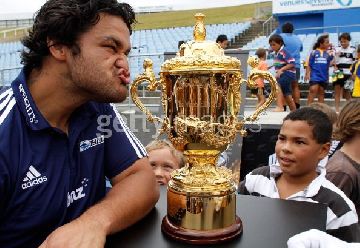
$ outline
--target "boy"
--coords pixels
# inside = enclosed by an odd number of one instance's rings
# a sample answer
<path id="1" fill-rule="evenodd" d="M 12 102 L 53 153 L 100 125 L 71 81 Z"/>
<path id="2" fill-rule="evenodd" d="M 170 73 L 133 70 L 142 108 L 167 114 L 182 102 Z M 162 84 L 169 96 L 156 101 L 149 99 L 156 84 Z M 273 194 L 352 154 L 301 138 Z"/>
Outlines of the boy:
<path id="1" fill-rule="evenodd" d="M 184 166 L 185 162 L 183 154 L 179 151 L 174 148 L 172 144 L 167 141 L 163 140 L 154 140 L 146 146 L 146 151 L 147 149 L 150 164 L 152 167 L 156 177 L 156 179 L 159 185 L 167 185 L 170 179 L 170 175 L 173 170 L 178 169 Z"/>
<path id="2" fill-rule="evenodd" d="M 334 66 L 334 70 L 339 70 L 344 76 L 339 78 L 334 82 L 335 96 L 335 108 L 338 113 L 340 109 L 340 98 L 343 94 L 345 96 L 346 100 L 350 100 L 350 91 L 344 87 L 346 81 L 351 78 L 351 74 L 350 69 L 351 65 L 354 63 L 356 56 L 356 48 L 350 45 L 351 37 L 349 33 L 342 33 L 339 37 L 340 46 L 336 47 L 335 52 L 335 61 L 336 65 Z"/>
<path id="3" fill-rule="evenodd" d="M 296 109 L 296 106 L 293 100 L 292 95 L 291 82 L 295 80 L 296 78 L 295 59 L 291 55 L 284 47 L 284 43 L 282 37 L 279 35 L 275 34 L 269 37 L 269 44 L 272 50 L 275 52 L 274 65 L 276 72 L 276 76 L 275 76 L 280 87 L 286 102 L 290 109 L 292 111 Z M 277 97 L 282 97 L 278 95 Z"/>
<path id="4" fill-rule="evenodd" d="M 327 205 L 327 221 L 326 228 L 328 233 L 347 242 L 354 242 L 358 241 L 360 232 L 358 222 L 358 217 L 355 210 L 354 204 L 347 198 L 343 192 L 325 178 L 325 171 L 318 168 L 318 162 L 326 156 L 329 150 L 332 133 L 332 126 L 330 121 L 326 114 L 313 108 L 305 107 L 292 112 L 285 118 L 279 134 L 275 149 L 279 161 L 279 165 L 268 166 L 257 168 L 246 176 L 245 180 L 240 183 L 239 190 L 239 194 L 246 194 L 291 200 L 314 202 L 322 203 Z"/>

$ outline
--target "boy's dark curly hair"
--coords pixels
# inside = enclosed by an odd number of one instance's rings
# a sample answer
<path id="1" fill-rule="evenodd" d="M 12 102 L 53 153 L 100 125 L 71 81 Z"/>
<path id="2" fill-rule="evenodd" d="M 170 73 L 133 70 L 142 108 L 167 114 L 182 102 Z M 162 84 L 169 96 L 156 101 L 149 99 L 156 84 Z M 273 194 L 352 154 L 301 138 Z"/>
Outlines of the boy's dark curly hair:
<path id="1" fill-rule="evenodd" d="M 80 49 L 77 43 L 80 36 L 92 27 L 97 24 L 100 18 L 100 13 L 104 13 L 121 17 L 127 26 L 131 34 L 132 31 L 132 24 L 135 23 L 135 14 L 131 6 L 126 3 L 118 3 L 117 0 L 48 0 L 36 14 L 33 26 L 28 35 L 21 41 L 25 47 L 21 55 L 23 64 L 26 72 L 36 69 L 41 69 L 44 57 L 49 56 L 48 40 L 52 40 L 57 44 L 62 44 L 69 47 L 75 55 L 80 53 Z"/>

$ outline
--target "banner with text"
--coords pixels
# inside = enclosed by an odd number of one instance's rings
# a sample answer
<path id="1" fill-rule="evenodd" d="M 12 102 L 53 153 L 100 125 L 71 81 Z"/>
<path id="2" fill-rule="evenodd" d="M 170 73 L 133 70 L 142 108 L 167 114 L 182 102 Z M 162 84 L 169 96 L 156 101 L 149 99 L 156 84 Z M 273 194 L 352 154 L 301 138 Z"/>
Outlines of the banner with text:
<path id="1" fill-rule="evenodd" d="M 273 6 L 273 14 L 290 13 L 298 12 L 315 11 L 333 9 L 340 9 L 349 8 L 360 7 L 360 0 L 274 0 L 272 4 Z"/>

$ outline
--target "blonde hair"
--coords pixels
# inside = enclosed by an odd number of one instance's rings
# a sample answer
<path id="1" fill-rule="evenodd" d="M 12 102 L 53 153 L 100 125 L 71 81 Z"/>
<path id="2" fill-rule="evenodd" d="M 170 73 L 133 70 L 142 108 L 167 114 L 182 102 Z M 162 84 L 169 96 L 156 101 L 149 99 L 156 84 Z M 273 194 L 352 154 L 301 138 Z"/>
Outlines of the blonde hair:
<path id="1" fill-rule="evenodd" d="M 338 116 L 336 112 L 331 107 L 324 103 L 314 102 L 308 106 L 308 107 L 319 110 L 326 114 L 329 118 L 333 126 L 337 121 L 338 117 Z"/>
<path id="2" fill-rule="evenodd" d="M 335 138 L 336 138 L 342 142 L 346 142 L 352 139 L 356 133 L 360 133 L 360 100 L 351 100 L 344 106 L 339 115 L 334 134 Z"/>
<path id="3" fill-rule="evenodd" d="M 185 159 L 182 153 L 174 148 L 174 147 L 169 141 L 165 140 L 152 140 L 146 147 L 146 149 L 148 153 L 154 150 L 162 149 L 164 148 L 168 148 L 173 156 L 178 160 L 179 164 L 179 168 L 183 167 L 185 164 Z"/>

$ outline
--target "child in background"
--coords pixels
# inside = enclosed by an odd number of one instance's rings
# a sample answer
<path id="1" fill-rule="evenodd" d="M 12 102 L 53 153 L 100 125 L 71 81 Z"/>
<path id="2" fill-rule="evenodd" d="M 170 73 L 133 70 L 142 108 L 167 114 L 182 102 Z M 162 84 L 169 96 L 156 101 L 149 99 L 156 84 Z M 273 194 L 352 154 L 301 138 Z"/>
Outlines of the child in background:
<path id="1" fill-rule="evenodd" d="M 299 201 L 305 201 L 319 203 L 327 205 L 327 213 L 326 228 L 327 232 L 333 236 L 348 242 L 355 242 L 359 241 L 360 227 L 357 214 L 354 205 L 344 193 L 333 184 L 325 178 L 326 170 L 319 170 L 318 165 L 319 161 L 327 155 L 329 150 L 332 133 L 332 125 L 327 115 L 319 110 L 308 107 L 304 107 L 296 110 L 287 115 L 284 119 L 275 148 L 276 154 L 279 160 L 279 165 L 266 166 L 258 168 L 248 174 L 239 186 L 239 193 L 243 194 Z"/>
<path id="2" fill-rule="evenodd" d="M 333 82 L 335 93 L 334 97 L 335 99 L 335 109 L 338 113 L 340 109 L 340 98 L 343 94 L 346 100 L 350 100 L 351 96 L 350 95 L 350 90 L 344 87 L 346 81 L 351 78 L 350 66 L 354 63 L 356 56 L 356 48 L 350 45 L 351 37 L 349 33 L 342 33 L 339 37 L 340 46 L 336 47 L 335 52 L 335 60 L 334 71 L 338 71 L 344 76 L 340 77 L 337 77 L 336 81 Z"/>
<path id="3" fill-rule="evenodd" d="M 284 47 L 284 43 L 282 37 L 279 35 L 275 34 L 269 37 L 269 42 L 271 49 L 275 52 L 274 65 L 276 72 L 276 76 L 277 81 L 281 88 L 285 101 L 289 107 L 291 111 L 295 110 L 296 106 L 293 100 L 292 95 L 291 82 L 296 80 L 295 59 L 291 55 Z"/>
<path id="4" fill-rule="evenodd" d="M 309 61 L 306 70 L 305 80 L 309 82 L 310 85 L 307 104 L 311 104 L 316 96 L 318 97 L 318 102 L 324 102 L 325 88 L 327 87 L 329 78 L 329 68 L 331 63 L 334 58 L 333 54 L 329 53 L 328 49 L 330 45 L 329 40 L 329 34 L 325 34 L 318 37 L 317 41 L 313 47 L 313 51 L 311 53 L 309 57 Z"/>
<path id="5" fill-rule="evenodd" d="M 264 80 L 261 78 L 260 78 L 256 80 L 257 86 L 257 88 L 253 89 L 251 89 L 251 93 L 256 95 L 258 99 L 258 104 L 257 102 L 256 108 L 258 108 L 265 102 L 264 89 Z M 255 53 L 259 59 L 259 64 L 257 68 L 259 70 L 266 71 L 268 70 L 268 66 L 266 62 L 266 50 L 262 48 L 259 48 Z"/>
<path id="6" fill-rule="evenodd" d="M 184 166 L 185 162 L 183 155 L 180 151 L 176 150 L 170 142 L 163 140 L 155 140 L 150 142 L 146 147 L 148 154 L 150 165 L 151 165 L 156 176 L 157 182 L 161 185 L 167 185 L 170 179 L 170 175 L 173 170 L 178 169 Z"/>
<path id="7" fill-rule="evenodd" d="M 326 176 L 328 180 L 332 182 L 348 196 L 350 200 L 352 200 L 355 205 L 358 215 L 360 214 L 360 155 L 359 151 L 360 143 L 360 100 L 350 100 L 341 111 L 335 129 L 334 136 L 342 142 L 343 144 L 342 148 L 336 152 L 329 160 L 326 166 L 327 173 Z"/>
<path id="8" fill-rule="evenodd" d="M 353 64 L 351 68 L 352 78 L 354 81 L 354 86 L 352 94 L 352 97 L 356 98 L 360 98 L 360 45 L 358 45 L 357 50 L 357 61 Z"/>

